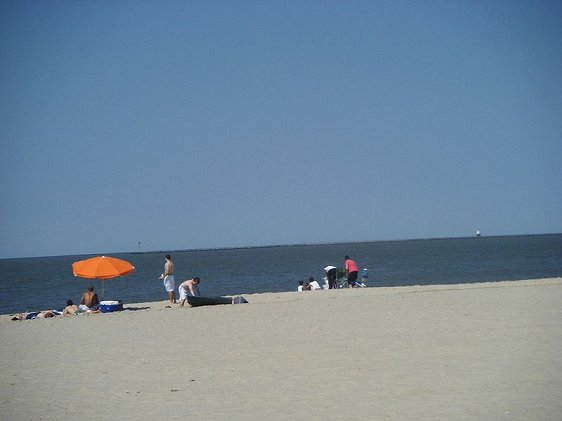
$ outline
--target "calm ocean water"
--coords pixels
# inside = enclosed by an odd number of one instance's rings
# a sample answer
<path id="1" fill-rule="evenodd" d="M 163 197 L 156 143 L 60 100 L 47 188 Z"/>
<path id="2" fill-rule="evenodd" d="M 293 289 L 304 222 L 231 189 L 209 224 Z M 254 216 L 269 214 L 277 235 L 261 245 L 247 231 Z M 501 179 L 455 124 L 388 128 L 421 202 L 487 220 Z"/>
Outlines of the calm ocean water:
<path id="1" fill-rule="evenodd" d="M 272 292 L 295 291 L 299 280 L 306 280 L 311 275 L 320 281 L 323 276 L 322 268 L 327 265 L 343 267 L 343 256 L 348 254 L 357 262 L 359 267 L 369 269 L 369 287 L 444 284 L 530 279 L 549 277 L 562 277 L 562 234 L 547 235 L 438 239 L 316 245 L 304 245 L 216 250 L 170 252 L 175 265 L 175 283 L 198 275 L 202 281 L 200 288 L 202 295 L 227 295 Z M 68 298 L 77 302 L 88 285 L 93 284 L 101 298 L 102 281 L 77 278 L 72 274 L 72 262 L 92 257 L 91 255 L 34 258 L 0 259 L 0 314 L 63 308 Z M 136 269 L 134 273 L 125 277 L 104 281 L 104 298 L 108 300 L 122 300 L 125 304 L 129 303 L 165 300 L 166 296 L 162 283 L 158 278 L 163 270 L 165 252 L 153 253 L 123 253 L 110 255 L 132 262 Z"/>

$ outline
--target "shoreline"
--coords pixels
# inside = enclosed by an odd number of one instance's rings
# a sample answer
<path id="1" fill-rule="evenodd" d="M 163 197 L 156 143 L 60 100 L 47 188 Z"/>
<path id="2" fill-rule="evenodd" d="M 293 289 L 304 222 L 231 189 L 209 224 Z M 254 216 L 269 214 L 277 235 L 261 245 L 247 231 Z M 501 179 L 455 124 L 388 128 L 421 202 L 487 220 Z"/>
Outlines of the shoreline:
<path id="1" fill-rule="evenodd" d="M 430 420 L 527 419 L 557 420 L 562 410 L 562 277 L 533 280 L 428 286 L 380 287 L 319 291 L 246 294 L 247 304 L 166 308 L 166 301 L 125 305 L 130 311 L 15 322 L 6 315 L 0 316 L 2 372 L 0 383 L 4 395 L 0 408 L 6 419 L 53 420 L 70 417 L 82 419 L 183 419 L 187 416 L 203 420 L 260 418 L 277 420 L 402 419 Z"/>
<path id="2" fill-rule="evenodd" d="M 451 284 L 416 285 L 402 286 L 380 287 L 377 286 L 362 288 L 309 291 L 304 291 L 300 293 L 296 291 L 270 292 L 243 294 L 235 294 L 238 296 L 242 296 L 255 302 L 267 301 L 271 297 L 282 298 L 286 294 L 287 298 L 291 297 L 295 294 L 320 294 L 324 293 L 333 294 L 337 294 L 337 291 L 345 293 L 345 291 L 363 291 L 366 295 L 368 291 L 377 290 L 376 295 L 383 294 L 420 292 L 424 291 L 455 290 L 486 288 L 509 286 L 516 286 L 520 284 L 526 284 L 533 283 L 537 285 L 548 285 L 562 283 L 562 277 L 557 278 L 544 278 L 521 280 L 491 281 Z M 113 315 L 121 313 L 127 313 L 141 310 L 145 311 L 154 310 L 171 310 L 166 306 L 171 306 L 171 309 L 180 308 L 178 299 L 176 304 L 171 304 L 168 300 L 144 302 L 132 303 L 123 303 L 123 311 L 108 313 L 98 313 L 101 315 Z M 10 313 L 0 314 L 0 323 L 10 320 L 15 315 L 32 313 L 34 312 L 16 312 Z M 35 312 L 45 311 L 60 310 L 56 309 L 43 309 Z M 76 317 L 85 316 L 92 316 L 95 314 L 81 314 Z M 190 308 L 187 303 L 183 308 Z M 231 297 L 236 295 L 225 295 L 227 297 Z M 59 318 L 64 316 L 57 316 L 53 319 Z"/>

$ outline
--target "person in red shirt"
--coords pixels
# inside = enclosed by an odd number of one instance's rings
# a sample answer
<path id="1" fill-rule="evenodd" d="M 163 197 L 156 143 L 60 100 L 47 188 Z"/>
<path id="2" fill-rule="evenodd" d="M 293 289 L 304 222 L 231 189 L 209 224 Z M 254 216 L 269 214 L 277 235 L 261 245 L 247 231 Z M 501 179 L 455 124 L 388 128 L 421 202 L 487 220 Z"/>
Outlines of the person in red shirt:
<path id="1" fill-rule="evenodd" d="M 347 283 L 350 288 L 354 287 L 356 281 L 358 276 L 358 268 L 356 262 L 351 259 L 347 254 L 344 258 L 345 262 L 345 266 L 348 273 Z"/>

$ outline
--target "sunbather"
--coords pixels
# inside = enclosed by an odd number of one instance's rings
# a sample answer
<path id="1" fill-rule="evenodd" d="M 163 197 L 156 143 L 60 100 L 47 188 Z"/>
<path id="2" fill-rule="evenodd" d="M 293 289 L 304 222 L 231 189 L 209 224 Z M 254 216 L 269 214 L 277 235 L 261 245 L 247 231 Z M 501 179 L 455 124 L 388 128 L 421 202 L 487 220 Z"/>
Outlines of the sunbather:
<path id="1" fill-rule="evenodd" d="M 64 308 L 63 312 L 63 316 L 68 316 L 80 314 L 81 311 L 77 305 L 73 304 L 72 300 L 68 299 L 66 303 L 68 305 Z"/>
<path id="2" fill-rule="evenodd" d="M 14 315 L 11 319 L 12 321 L 29 320 L 47 318 L 55 317 L 62 314 L 60 311 L 52 310 L 47 310 L 49 311 L 44 311 L 24 313 L 18 313 Z"/>
<path id="3" fill-rule="evenodd" d="M 90 310 L 94 311 L 98 310 L 99 306 L 99 302 L 98 295 L 94 291 L 94 287 L 90 284 L 87 291 L 83 293 L 80 301 L 79 310 L 86 311 Z"/>

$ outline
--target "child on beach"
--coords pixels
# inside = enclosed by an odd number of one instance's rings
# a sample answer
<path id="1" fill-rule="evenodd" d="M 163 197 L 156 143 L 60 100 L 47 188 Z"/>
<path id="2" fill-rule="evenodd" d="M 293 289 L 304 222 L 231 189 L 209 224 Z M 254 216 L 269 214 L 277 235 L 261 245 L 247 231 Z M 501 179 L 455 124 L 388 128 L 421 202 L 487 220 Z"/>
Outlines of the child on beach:
<path id="1" fill-rule="evenodd" d="M 320 290 L 322 289 L 318 282 L 312 277 L 310 277 L 306 289 L 309 290 Z"/>

